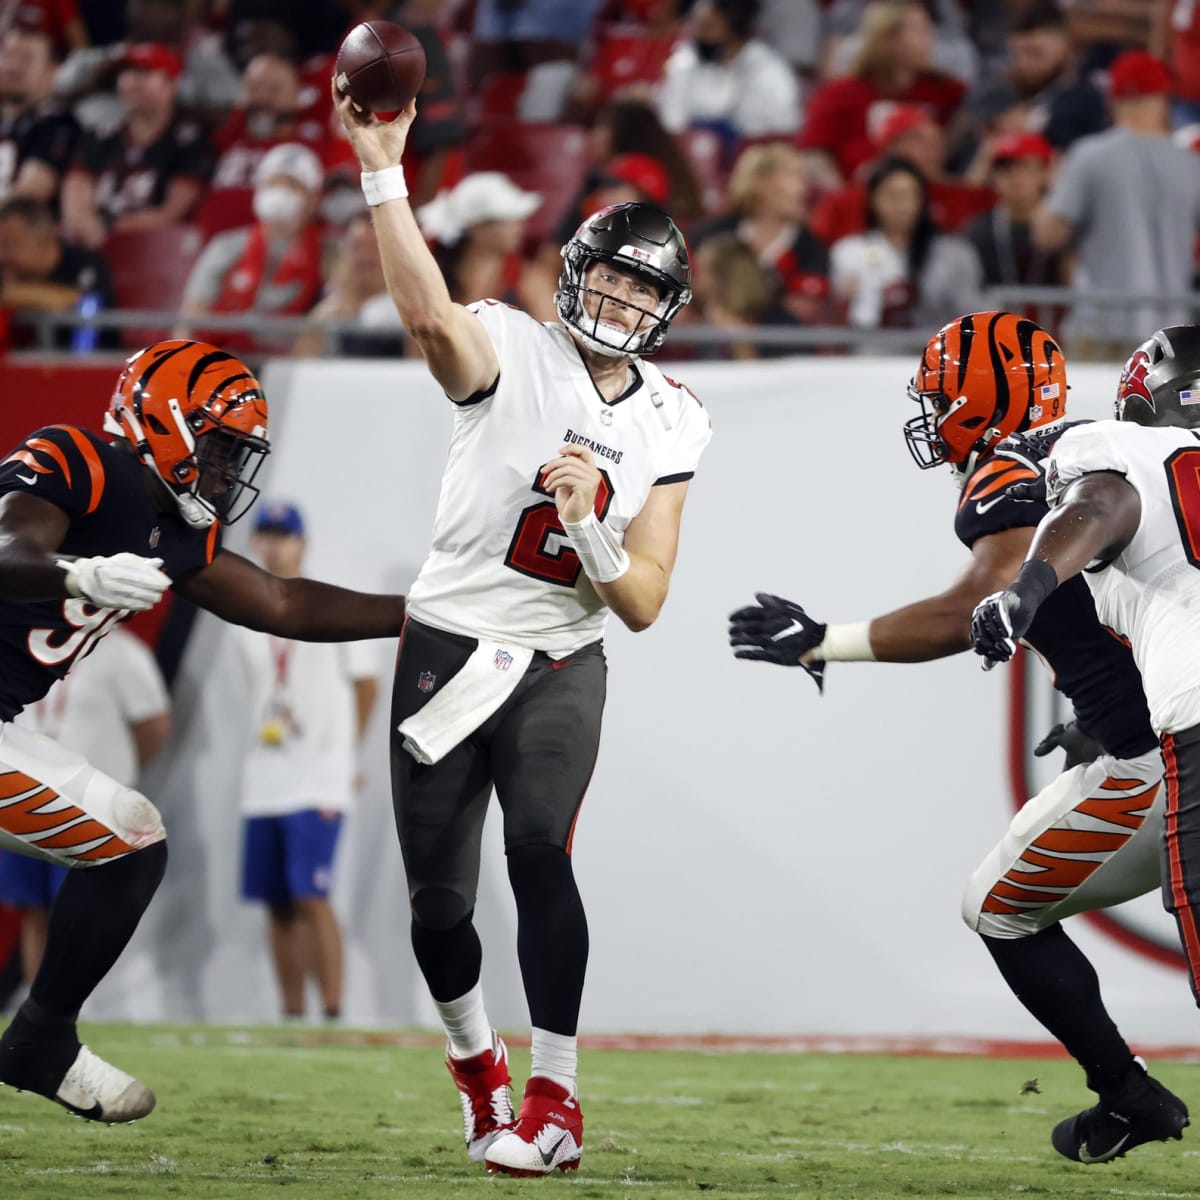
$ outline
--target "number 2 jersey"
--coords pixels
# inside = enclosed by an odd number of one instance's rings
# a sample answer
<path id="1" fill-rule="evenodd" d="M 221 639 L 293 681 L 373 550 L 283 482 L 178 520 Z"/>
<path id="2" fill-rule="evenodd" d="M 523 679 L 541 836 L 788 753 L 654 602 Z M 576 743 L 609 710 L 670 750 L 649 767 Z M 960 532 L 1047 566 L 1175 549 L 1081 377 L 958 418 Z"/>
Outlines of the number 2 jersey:
<path id="1" fill-rule="evenodd" d="M 500 367 L 494 388 L 455 406 L 453 434 L 435 520 L 431 550 L 408 596 L 408 611 L 420 622 L 454 633 L 511 642 L 555 655 L 565 655 L 601 638 L 608 610 L 590 584 L 560 524 L 554 500 L 541 488 L 541 469 L 568 444 L 589 449 L 602 476 L 595 512 L 619 543 L 655 487 L 690 480 L 711 434 L 708 416 L 695 397 L 649 362 L 632 361 L 633 381 L 625 393 L 610 403 L 599 396 L 574 340 L 560 323 L 543 324 L 519 310 L 491 299 L 469 306 L 494 343 Z"/>
<path id="2" fill-rule="evenodd" d="M 1080 726 L 1112 755 L 1132 759 L 1158 746 L 1136 664 L 1128 646 L 1103 627 L 1087 585 L 1077 577 L 1056 590 L 1040 608 L 1024 640 L 1050 668 L 1055 687 L 1070 700 Z M 1043 502 L 1014 500 L 1006 491 L 1011 485 L 1035 478 L 1034 472 L 1008 459 L 991 456 L 980 465 L 965 484 L 955 520 L 955 530 L 960 540 L 969 548 L 982 537 L 1016 528 L 1034 529 L 1049 510 Z M 1056 429 L 1045 440 L 1060 436 Z"/>
<path id="3" fill-rule="evenodd" d="M 1140 523 L 1131 543 L 1111 563 L 1084 571 L 1101 621 L 1128 639 L 1142 676 L 1154 728 L 1169 734 L 1200 724 L 1200 440 L 1195 432 L 1177 428 L 1149 428 L 1105 419 L 1071 429 L 1056 442 L 1047 466 L 1047 491 L 1052 506 L 1061 502 L 1069 485 L 1090 472 L 1116 472 L 1137 490 L 1141 503 Z"/>
<path id="4" fill-rule="evenodd" d="M 172 507 L 160 511 L 148 489 L 148 472 L 134 454 L 122 450 L 90 431 L 65 424 L 36 430 L 0 462 L 0 496 L 20 491 L 42 498 L 66 512 L 70 523 L 57 552 L 70 557 L 109 556 L 123 551 L 163 559 L 163 571 L 174 580 L 208 565 L 215 552 L 217 525 L 200 532 L 189 527 Z M 8 721 L 24 707 L 37 701 L 112 627 L 129 615 L 126 611 L 98 608 L 78 598 L 29 602 L 0 599 L 0 720 Z"/>

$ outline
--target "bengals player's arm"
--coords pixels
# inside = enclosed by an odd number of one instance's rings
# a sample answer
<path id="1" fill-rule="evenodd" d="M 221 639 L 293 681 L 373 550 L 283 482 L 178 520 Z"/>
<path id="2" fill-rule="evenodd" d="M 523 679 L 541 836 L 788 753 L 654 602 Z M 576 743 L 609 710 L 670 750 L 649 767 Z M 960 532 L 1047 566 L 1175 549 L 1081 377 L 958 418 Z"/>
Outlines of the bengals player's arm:
<path id="1" fill-rule="evenodd" d="M 229 622 L 290 639 L 320 642 L 349 641 L 398 636 L 404 619 L 404 596 L 360 593 L 306 578 L 279 578 L 238 555 L 222 549 L 207 566 L 176 581 L 173 588 L 190 601 Z"/>
<path id="2" fill-rule="evenodd" d="M 1141 501 L 1137 490 L 1120 474 L 1109 470 L 1086 473 L 1068 486 L 1061 501 L 1038 525 L 1027 558 L 1045 562 L 1053 568 L 1060 584 L 1080 572 L 1093 560 L 1110 561 L 1123 551 L 1136 534 L 1141 520 Z"/>
<path id="3" fill-rule="evenodd" d="M 1026 526 L 986 535 L 973 542 L 969 564 L 951 586 L 943 592 L 874 619 L 869 626 L 870 645 L 877 661 L 922 662 L 954 654 L 971 649 L 970 629 L 972 614 L 978 602 L 988 595 L 1007 588 L 1017 576 L 1033 537 L 1033 528 Z"/>
<path id="4" fill-rule="evenodd" d="M 597 594 L 611 610 L 632 632 L 639 632 L 649 627 L 657 618 L 665 601 L 677 552 L 681 516 L 689 485 L 686 481 L 654 486 L 645 504 L 626 529 L 623 546 L 630 559 L 630 566 L 619 578 L 608 583 L 591 583 Z"/>
<path id="5" fill-rule="evenodd" d="M 370 208 L 386 283 L 402 323 L 425 357 L 431 372 L 451 400 L 460 402 L 491 387 L 500 373 L 495 349 L 481 322 L 452 299 L 444 277 L 427 244 L 407 199 L 397 198 Z M 416 114 L 415 100 L 391 123 L 357 116 L 349 96 L 341 93 L 331 79 L 333 101 L 364 171 L 378 171 L 399 164 L 409 129 Z"/>
<path id="6" fill-rule="evenodd" d="M 69 529 L 69 515 L 55 504 L 25 492 L 10 492 L 0 498 L 0 597 L 7 600 L 32 601 L 66 598 L 65 571 L 56 564 L 56 553 Z"/>

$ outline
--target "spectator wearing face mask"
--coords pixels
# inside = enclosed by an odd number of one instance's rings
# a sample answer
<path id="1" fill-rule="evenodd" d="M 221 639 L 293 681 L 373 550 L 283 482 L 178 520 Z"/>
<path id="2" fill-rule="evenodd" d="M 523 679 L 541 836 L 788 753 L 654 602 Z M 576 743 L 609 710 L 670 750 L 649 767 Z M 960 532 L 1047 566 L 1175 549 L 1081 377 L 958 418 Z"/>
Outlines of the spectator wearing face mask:
<path id="1" fill-rule="evenodd" d="M 657 100 L 663 124 L 673 133 L 696 127 L 712 128 L 731 144 L 741 138 L 796 133 L 800 124 L 799 85 L 791 65 L 774 49 L 751 36 L 761 0 L 698 0 L 690 15 L 689 36 L 669 58 Z"/>
<path id="2" fill-rule="evenodd" d="M 256 172 L 253 203 L 255 224 L 216 235 L 206 246 L 187 281 L 180 317 L 198 317 L 208 313 L 254 312 L 280 316 L 306 314 L 319 295 L 322 282 L 322 241 L 318 215 L 324 171 L 320 160 L 311 148 L 299 143 L 285 143 L 274 147 L 262 157 Z M 265 344 L 228 331 L 207 335 L 183 331 L 180 336 L 212 340 L 226 347 L 268 348 Z"/>

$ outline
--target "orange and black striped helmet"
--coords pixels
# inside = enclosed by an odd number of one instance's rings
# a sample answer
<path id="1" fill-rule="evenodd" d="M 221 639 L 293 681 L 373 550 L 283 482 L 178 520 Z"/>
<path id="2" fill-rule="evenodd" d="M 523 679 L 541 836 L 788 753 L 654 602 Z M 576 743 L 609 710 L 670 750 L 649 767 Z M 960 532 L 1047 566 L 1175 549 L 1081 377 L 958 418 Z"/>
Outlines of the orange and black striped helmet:
<path id="1" fill-rule="evenodd" d="M 906 440 L 915 461 L 924 469 L 948 462 L 962 481 L 971 474 L 980 459 L 1008 435 L 1048 426 L 1065 418 L 1067 385 L 1064 356 L 1055 340 L 1040 326 L 1022 315 L 993 311 L 965 315 L 945 325 L 928 343 L 907 394 L 921 406 L 921 414 L 904 423 Z"/>
<path id="2" fill-rule="evenodd" d="M 259 492 L 251 483 L 269 449 L 267 402 L 258 379 L 240 359 L 212 345 L 191 340 L 170 340 L 156 343 L 130 357 L 119 378 L 104 421 L 105 430 L 128 440 L 145 466 L 161 480 L 173 497 L 185 521 L 195 529 L 209 528 L 216 520 L 229 525 L 251 508 Z"/>

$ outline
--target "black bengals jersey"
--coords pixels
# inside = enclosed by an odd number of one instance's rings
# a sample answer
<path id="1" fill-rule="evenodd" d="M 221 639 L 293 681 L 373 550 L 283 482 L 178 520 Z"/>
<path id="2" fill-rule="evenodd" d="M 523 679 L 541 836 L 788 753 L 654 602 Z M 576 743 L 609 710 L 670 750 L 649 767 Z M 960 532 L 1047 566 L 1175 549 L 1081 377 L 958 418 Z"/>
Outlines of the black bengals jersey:
<path id="1" fill-rule="evenodd" d="M 147 470 L 133 454 L 122 451 L 89 430 L 59 424 L 33 432 L 0 463 L 0 495 L 22 490 L 51 502 L 67 513 L 71 521 L 59 552 L 76 557 L 107 556 L 122 552 L 162 558 L 166 574 L 176 580 L 209 564 L 215 552 L 217 524 L 206 530 L 192 530 L 175 511 L 159 511 L 147 489 Z M 31 602 L 0 600 L 0 720 L 9 720 L 28 704 L 35 703 L 128 612 L 97 608 L 80 599 Z"/>
<path id="2" fill-rule="evenodd" d="M 1041 606 L 1025 639 L 1050 666 L 1056 688 L 1072 702 L 1078 724 L 1116 757 L 1134 757 L 1155 748 L 1159 741 L 1153 730 L 1139 672 L 1129 648 L 1099 622 L 1091 592 L 1082 577 L 1076 576 L 1058 588 Z M 981 538 L 1004 530 L 1037 526 L 1049 510 L 1043 501 L 1016 501 L 1007 494 L 1007 487 L 1036 477 L 1033 471 L 1011 460 L 991 457 L 972 474 L 964 488 L 955 520 L 955 533 L 968 549 Z"/>
<path id="3" fill-rule="evenodd" d="M 71 114 L 51 103 L 24 109 L 9 121 L 0 119 L 0 198 L 8 193 L 25 161 L 33 159 L 42 162 L 62 175 L 69 165 L 80 135 L 79 125 Z"/>
<path id="4" fill-rule="evenodd" d="M 146 148 L 127 145 L 123 128 L 101 135 L 85 135 L 73 167 L 96 178 L 96 208 L 110 222 L 123 215 L 157 207 L 164 203 L 171 179 L 183 175 L 206 183 L 214 166 L 214 153 L 208 136 L 195 121 L 176 117 L 158 140 Z"/>

